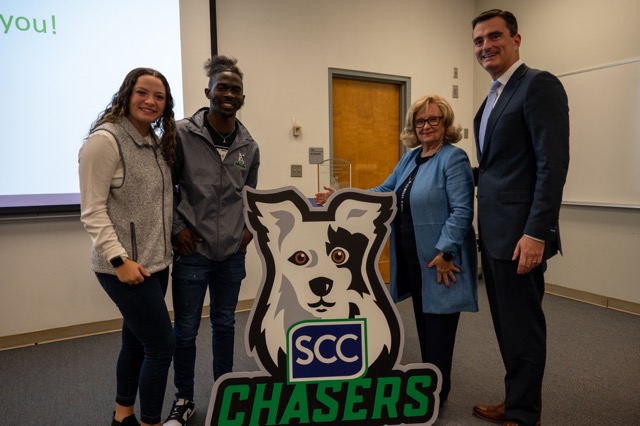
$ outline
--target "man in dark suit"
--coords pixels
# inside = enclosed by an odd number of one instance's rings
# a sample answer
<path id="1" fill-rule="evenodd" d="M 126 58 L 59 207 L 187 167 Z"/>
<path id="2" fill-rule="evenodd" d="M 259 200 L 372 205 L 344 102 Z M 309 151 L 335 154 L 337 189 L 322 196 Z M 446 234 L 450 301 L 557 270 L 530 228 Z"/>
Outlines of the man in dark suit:
<path id="1" fill-rule="evenodd" d="M 544 274 L 547 259 L 561 250 L 558 223 L 559 213 L 569 160 L 569 124 L 567 96 L 559 80 L 548 72 L 528 68 L 519 58 L 520 39 L 515 16 L 509 12 L 493 9 L 482 13 L 472 21 L 473 36 L 476 58 L 493 80 L 499 82 L 496 102 L 484 102 L 474 120 L 478 161 L 477 176 L 478 220 L 483 271 L 494 326 L 505 369 L 505 401 L 496 405 L 475 405 L 474 414 L 486 420 L 511 425 L 540 425 L 542 383 L 546 357 L 546 323 L 541 304 L 544 292 Z M 481 125 L 484 109 L 493 107 L 486 123 Z"/>

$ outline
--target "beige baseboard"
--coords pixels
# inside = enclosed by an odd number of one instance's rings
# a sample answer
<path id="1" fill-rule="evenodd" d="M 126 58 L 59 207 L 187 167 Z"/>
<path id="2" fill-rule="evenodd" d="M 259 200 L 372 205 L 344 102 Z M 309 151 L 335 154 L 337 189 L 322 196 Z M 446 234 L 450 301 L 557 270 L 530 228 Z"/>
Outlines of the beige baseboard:
<path id="1" fill-rule="evenodd" d="M 70 339 L 114 332 L 120 330 L 122 326 L 122 319 L 110 320 L 44 330 L 8 336 L 0 337 L 0 350 L 13 349 L 28 346 L 54 342 Z"/>
<path id="2" fill-rule="evenodd" d="M 122 319 L 116 319 L 52 329 L 15 335 L 0 337 L 0 350 L 4 350 L 70 339 L 120 331 L 122 324 Z M 546 292 L 555 295 L 636 315 L 640 315 L 640 304 L 606 297 L 578 290 L 566 288 L 552 284 L 546 284 Z M 239 301 L 236 311 L 241 312 L 250 310 L 253 305 L 254 299 Z M 204 306 L 203 311 L 203 317 L 209 317 L 209 306 Z M 173 320 L 173 312 L 171 311 L 170 315 Z"/>
<path id="3" fill-rule="evenodd" d="M 636 315 L 640 315 L 640 304 L 622 300 L 599 295 L 579 290 L 567 288 L 552 284 L 546 283 L 546 293 L 555 295 L 607 308 L 632 314 Z"/>
<path id="4" fill-rule="evenodd" d="M 110 320 L 51 329 L 8 336 L 0 337 L 0 350 L 4 350 L 59 341 L 76 338 L 115 332 L 121 330 L 122 326 L 122 319 Z M 250 310 L 253 304 L 253 299 L 239 301 L 236 311 L 239 312 Z M 204 306 L 202 316 L 209 317 L 209 306 Z M 170 311 L 171 320 L 173 320 L 173 311 Z"/>

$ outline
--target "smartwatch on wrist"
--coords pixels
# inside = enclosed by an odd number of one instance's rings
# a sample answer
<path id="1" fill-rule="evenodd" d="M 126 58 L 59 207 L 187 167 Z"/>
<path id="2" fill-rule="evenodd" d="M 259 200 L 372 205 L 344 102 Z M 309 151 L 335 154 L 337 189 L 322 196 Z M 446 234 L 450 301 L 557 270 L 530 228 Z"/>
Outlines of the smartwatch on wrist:
<path id="1" fill-rule="evenodd" d="M 111 264 L 114 268 L 117 268 L 121 266 L 125 263 L 126 257 L 122 256 L 117 256 L 109 260 Z"/>
<path id="2" fill-rule="evenodd" d="M 453 260 L 453 256 L 452 253 L 448 252 L 443 252 L 441 253 L 443 260 L 449 262 Z"/>

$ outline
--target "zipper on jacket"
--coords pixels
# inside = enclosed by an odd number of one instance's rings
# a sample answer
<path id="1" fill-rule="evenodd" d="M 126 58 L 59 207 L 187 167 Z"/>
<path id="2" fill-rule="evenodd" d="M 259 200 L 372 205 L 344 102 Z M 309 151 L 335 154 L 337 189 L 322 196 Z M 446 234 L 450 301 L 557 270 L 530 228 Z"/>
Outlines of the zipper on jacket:
<path id="1" fill-rule="evenodd" d="M 135 223 L 131 221 L 130 226 L 130 230 L 132 249 L 131 257 L 133 261 L 137 262 L 137 255 L 138 257 L 137 248 L 136 236 Z"/>

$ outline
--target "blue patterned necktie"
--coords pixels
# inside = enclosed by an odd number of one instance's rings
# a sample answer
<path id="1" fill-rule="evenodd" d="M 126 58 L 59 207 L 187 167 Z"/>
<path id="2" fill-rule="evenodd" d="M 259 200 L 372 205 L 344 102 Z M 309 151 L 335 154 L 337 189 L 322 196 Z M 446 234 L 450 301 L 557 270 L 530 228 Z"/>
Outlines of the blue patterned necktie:
<path id="1" fill-rule="evenodd" d="M 497 96 L 497 90 L 501 83 L 496 80 L 492 82 L 481 120 L 480 124 L 479 133 L 479 142 L 480 152 L 482 152 L 484 148 L 484 140 L 488 119 L 495 103 Z"/>

